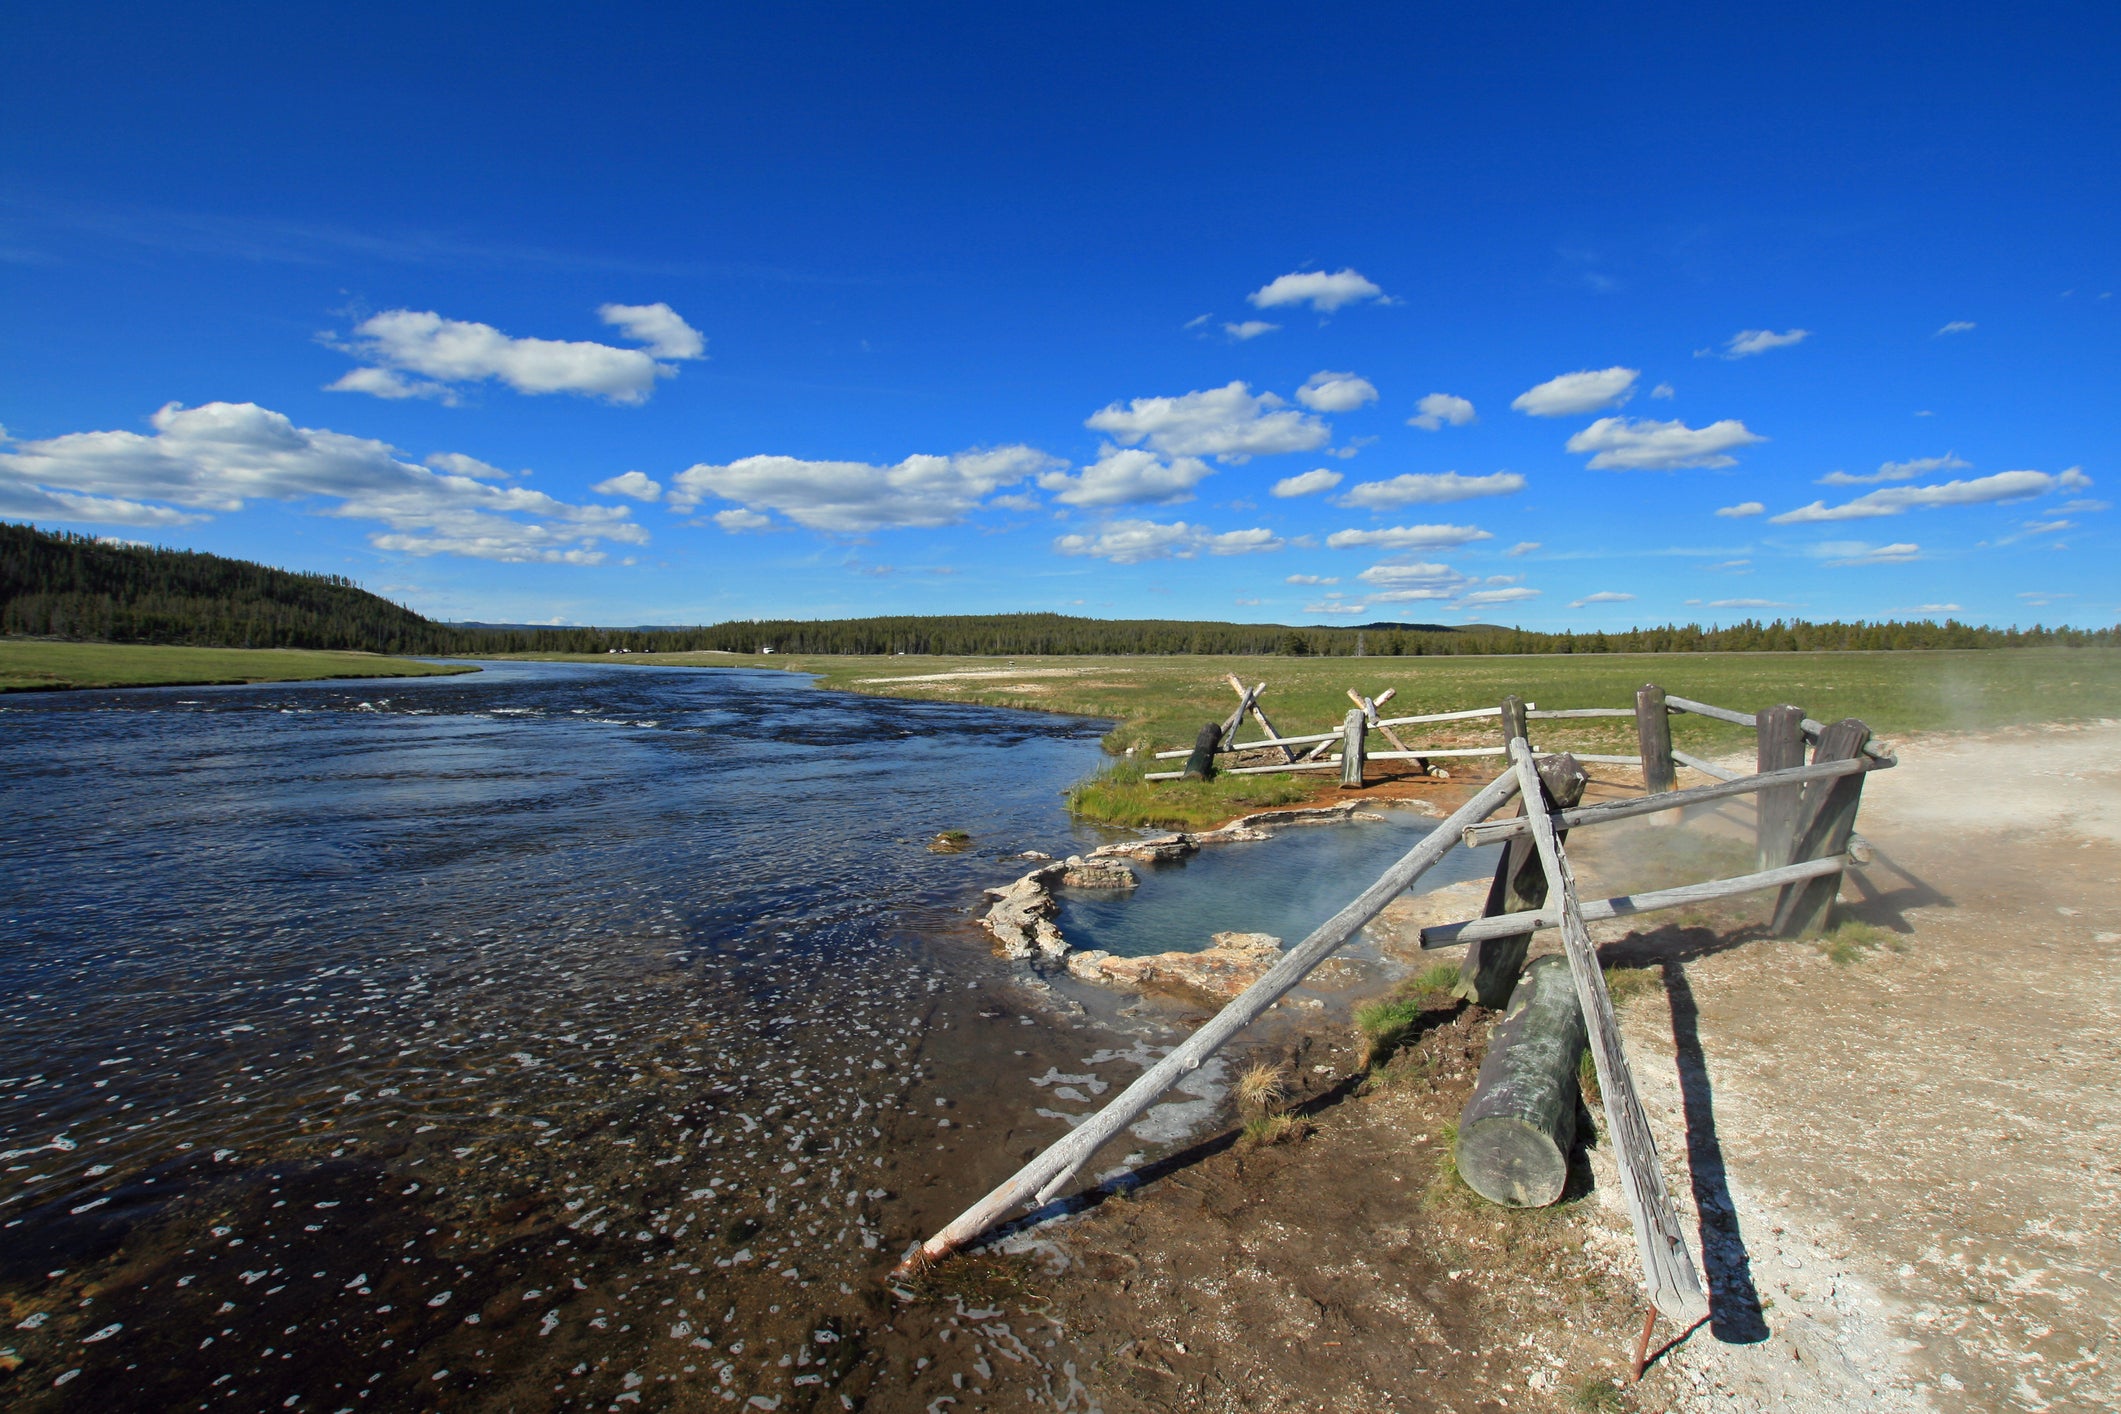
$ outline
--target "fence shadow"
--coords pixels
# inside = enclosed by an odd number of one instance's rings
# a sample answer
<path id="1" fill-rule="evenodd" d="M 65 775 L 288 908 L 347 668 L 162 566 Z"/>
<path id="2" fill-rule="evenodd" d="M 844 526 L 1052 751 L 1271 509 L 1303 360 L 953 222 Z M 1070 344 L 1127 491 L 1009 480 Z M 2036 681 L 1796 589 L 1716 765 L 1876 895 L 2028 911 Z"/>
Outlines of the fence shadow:
<path id="1" fill-rule="evenodd" d="M 1769 1333 L 1750 1269 L 1750 1259 L 1736 1208 L 1728 1189 L 1726 1168 L 1717 1133 L 1713 1090 L 1699 1036 L 1698 1008 L 1682 961 L 1670 957 L 1663 970 L 1671 1017 L 1686 1129 L 1690 1175 L 1697 1216 L 1699 1241 L 1711 1300 L 1710 1331 L 1724 1343 L 1749 1344 L 1767 1340 Z"/>

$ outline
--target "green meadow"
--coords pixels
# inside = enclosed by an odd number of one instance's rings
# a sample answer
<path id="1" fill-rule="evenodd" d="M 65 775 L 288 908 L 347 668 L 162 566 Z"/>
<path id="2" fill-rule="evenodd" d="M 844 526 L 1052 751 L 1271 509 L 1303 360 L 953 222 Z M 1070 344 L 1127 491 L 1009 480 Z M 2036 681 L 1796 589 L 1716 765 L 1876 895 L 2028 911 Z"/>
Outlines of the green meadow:
<path id="1" fill-rule="evenodd" d="M 0 692 L 150 686 L 241 684 L 343 678 L 376 678 L 445 675 L 476 671 L 471 667 L 349 651 L 223 648 L 49 641 L 38 639 L 0 639 Z"/>

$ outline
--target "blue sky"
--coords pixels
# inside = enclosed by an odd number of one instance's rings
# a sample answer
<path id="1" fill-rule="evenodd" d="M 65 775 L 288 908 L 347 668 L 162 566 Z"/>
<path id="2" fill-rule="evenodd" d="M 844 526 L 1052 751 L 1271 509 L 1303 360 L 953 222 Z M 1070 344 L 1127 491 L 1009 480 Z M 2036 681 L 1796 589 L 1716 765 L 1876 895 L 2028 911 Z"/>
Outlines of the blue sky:
<path id="1" fill-rule="evenodd" d="M 945 5 L 684 7 L 10 6 L 0 99 L 0 517 L 341 573 L 441 618 L 614 623 L 1007 610 L 1293 622 L 1500 621 L 1553 629 L 1785 615 L 2109 624 L 2121 616 L 2114 524 L 2121 316 L 2121 12 L 2110 6 L 1581 7 Z"/>

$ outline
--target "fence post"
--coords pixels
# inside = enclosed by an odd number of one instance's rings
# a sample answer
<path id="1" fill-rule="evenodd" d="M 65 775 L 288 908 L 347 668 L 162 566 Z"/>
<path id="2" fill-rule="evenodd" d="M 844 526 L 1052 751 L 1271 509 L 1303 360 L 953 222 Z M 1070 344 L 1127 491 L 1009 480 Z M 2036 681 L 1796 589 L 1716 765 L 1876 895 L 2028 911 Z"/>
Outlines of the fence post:
<path id="1" fill-rule="evenodd" d="M 1676 771 L 1673 763 L 1670 724 L 1664 689 L 1654 684 L 1647 684 L 1636 692 L 1636 721 L 1645 789 L 1648 794 L 1668 793 L 1676 788 Z"/>
<path id="2" fill-rule="evenodd" d="M 1806 862 L 1842 854 L 1847 850 L 1859 806 L 1864 773 L 1807 783 L 1798 807 L 1790 863 Z M 1840 889 L 1841 870 L 1820 878 L 1785 886 L 1779 897 L 1772 927 L 1777 936 L 1795 937 L 1824 926 Z M 1813 753 L 1813 764 L 1859 757 L 1871 734 L 1866 724 L 1856 719 L 1844 719 L 1823 729 Z"/>
<path id="3" fill-rule="evenodd" d="M 1501 704 L 1501 723 L 1505 748 L 1511 740 L 1528 737 L 1528 722 L 1525 705 L 1522 699 L 1514 695 L 1505 696 Z"/>
<path id="4" fill-rule="evenodd" d="M 1344 727 L 1342 789 L 1362 788 L 1365 784 L 1364 776 L 1366 737 L 1368 726 L 1366 715 L 1362 708 L 1356 707 L 1347 714 Z"/>
<path id="5" fill-rule="evenodd" d="M 1801 785 L 1766 788 L 1757 794 L 1757 838 L 1756 869 L 1775 869 L 1792 862 L 1790 852 L 1793 847 Z M 1757 714 L 1757 772 L 1764 773 L 1804 765 L 1803 709 L 1784 703 Z"/>
<path id="6" fill-rule="evenodd" d="M 1454 994 L 1491 1010 L 1504 1010 L 1518 982 L 1532 934 L 1520 933 L 1500 938 L 1479 940 L 1468 946 Z M 1505 844 L 1483 911 L 1482 917 L 1540 910 L 1549 899 L 1549 883 L 1529 831 Z M 1537 768 L 1543 799 L 1539 802 L 1521 801 L 1522 811 L 1567 809 L 1579 804 L 1589 777 L 1571 755 L 1540 757 Z M 1557 838 L 1566 840 L 1566 831 L 1557 831 Z"/>

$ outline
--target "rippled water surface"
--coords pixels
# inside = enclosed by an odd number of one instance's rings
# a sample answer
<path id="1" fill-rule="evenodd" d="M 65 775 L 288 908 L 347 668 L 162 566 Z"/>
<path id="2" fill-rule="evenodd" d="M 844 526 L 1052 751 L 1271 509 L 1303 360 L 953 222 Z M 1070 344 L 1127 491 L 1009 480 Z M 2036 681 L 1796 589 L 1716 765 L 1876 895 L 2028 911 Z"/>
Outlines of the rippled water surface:
<path id="1" fill-rule="evenodd" d="M 1072 1374 L 1006 1326 L 951 1343 L 951 1360 L 895 1365 L 879 1271 L 1154 1055 L 1150 1029 L 1112 1030 L 990 955 L 966 917 L 979 887 L 1015 876 L 1019 849 L 1079 850 L 1056 793 L 1097 764 L 1098 722 L 822 693 L 782 674 L 504 663 L 462 678 L 21 696 L 0 700 L 0 1295 L 8 1403 L 74 1408 L 885 1407 L 978 1389 L 1002 1360 L 1059 1406 L 1076 1398 Z M 950 826 L 972 832 L 972 853 L 932 855 L 925 840 Z"/>

